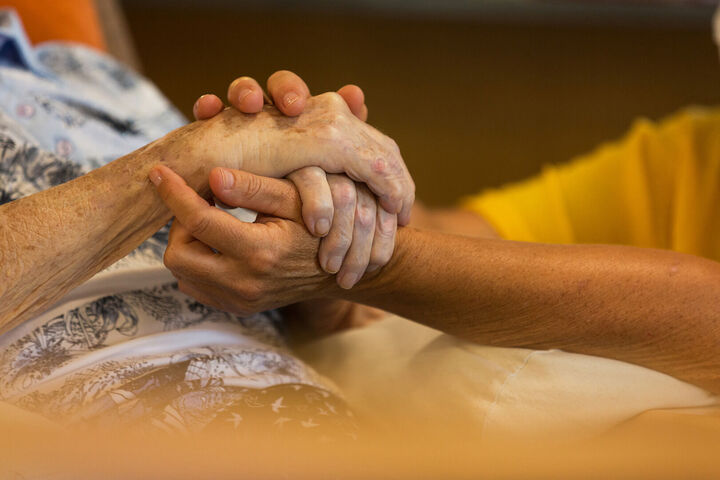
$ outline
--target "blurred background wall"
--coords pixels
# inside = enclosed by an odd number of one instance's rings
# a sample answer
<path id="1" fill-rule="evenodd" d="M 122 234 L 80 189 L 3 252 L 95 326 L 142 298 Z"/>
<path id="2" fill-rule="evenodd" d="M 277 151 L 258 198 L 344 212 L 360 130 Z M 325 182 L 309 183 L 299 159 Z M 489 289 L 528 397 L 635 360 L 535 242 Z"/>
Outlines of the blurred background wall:
<path id="1" fill-rule="evenodd" d="M 419 197 L 431 205 L 450 204 L 462 195 L 532 175 L 547 163 L 564 162 L 624 133 L 636 117 L 658 119 L 690 104 L 712 105 L 720 102 L 720 65 L 711 34 L 712 2 L 684 4 L 577 3 L 390 0 L 263 2 L 220 0 L 123 0 L 122 5 L 146 75 L 189 117 L 195 97 L 211 91 L 224 97 L 228 83 L 237 76 L 250 75 L 263 80 L 276 69 L 289 69 L 301 74 L 315 94 L 353 82 L 364 88 L 372 124 L 397 140 L 417 183 Z"/>

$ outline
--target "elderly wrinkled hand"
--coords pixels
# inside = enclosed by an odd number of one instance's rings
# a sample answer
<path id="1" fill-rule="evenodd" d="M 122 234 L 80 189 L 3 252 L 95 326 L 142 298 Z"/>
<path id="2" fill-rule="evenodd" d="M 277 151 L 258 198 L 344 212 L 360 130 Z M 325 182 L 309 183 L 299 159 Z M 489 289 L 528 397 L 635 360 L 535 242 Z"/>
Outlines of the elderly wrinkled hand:
<path id="1" fill-rule="evenodd" d="M 319 252 L 320 265 L 327 273 L 338 273 L 337 279 L 340 286 L 350 288 L 363 276 L 366 270 L 370 272 L 386 265 L 393 253 L 398 215 L 387 212 L 381 205 L 366 207 L 368 194 L 366 187 L 336 175 L 327 175 L 322 168 L 311 166 L 298 169 L 287 176 L 295 185 L 302 201 L 302 213 L 307 227 L 311 233 L 322 237 Z M 309 88 L 300 77 L 290 71 L 278 71 L 269 77 L 267 83 L 268 91 L 279 111 L 288 116 L 297 116 L 304 112 L 310 93 Z M 263 90 L 255 80 L 249 77 L 239 77 L 230 84 L 227 95 L 228 102 L 243 113 L 257 113 L 262 110 L 264 102 Z M 353 115 L 364 122 L 367 118 L 368 111 L 362 90 L 354 85 L 347 85 L 338 90 L 337 94 L 342 98 Z M 214 117 L 224 109 L 223 103 L 216 95 L 202 95 L 194 104 L 193 112 L 196 119 L 204 120 Z M 369 210 L 376 212 L 374 216 L 368 217 Z"/>
<path id="2" fill-rule="evenodd" d="M 397 213 L 399 224 L 407 224 L 414 199 L 414 184 L 404 163 L 397 145 L 393 140 L 354 116 L 339 93 L 332 92 L 309 98 L 304 113 L 298 117 L 286 117 L 274 107 L 266 106 L 261 113 L 251 115 L 243 114 L 234 109 L 227 109 L 214 117 L 202 122 L 198 127 L 202 134 L 202 141 L 195 144 L 192 152 L 177 151 L 177 155 L 190 154 L 204 156 L 216 165 L 234 167 L 260 175 L 275 177 L 283 177 L 303 167 L 317 166 L 329 173 L 344 173 L 354 180 L 366 184 L 378 197 L 383 208 L 391 213 Z"/>

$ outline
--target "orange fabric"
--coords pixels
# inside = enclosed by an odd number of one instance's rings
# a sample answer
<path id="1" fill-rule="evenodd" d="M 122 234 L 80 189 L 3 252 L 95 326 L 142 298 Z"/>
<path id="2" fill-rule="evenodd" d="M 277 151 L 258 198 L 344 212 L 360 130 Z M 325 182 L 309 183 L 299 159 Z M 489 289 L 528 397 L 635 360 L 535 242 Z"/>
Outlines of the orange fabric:
<path id="1" fill-rule="evenodd" d="M 100 50 L 107 50 L 98 16 L 93 0 L 8 0 L 2 6 L 8 6 L 16 9 L 30 39 L 33 44 L 51 40 L 58 40 L 82 43 Z"/>

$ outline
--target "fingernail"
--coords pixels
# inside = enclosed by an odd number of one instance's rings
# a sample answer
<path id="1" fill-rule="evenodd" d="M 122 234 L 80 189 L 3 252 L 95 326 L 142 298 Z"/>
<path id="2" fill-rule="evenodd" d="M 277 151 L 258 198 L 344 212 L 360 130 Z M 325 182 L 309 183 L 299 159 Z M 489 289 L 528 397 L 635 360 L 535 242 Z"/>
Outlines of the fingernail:
<path id="1" fill-rule="evenodd" d="M 283 102 L 285 106 L 290 106 L 296 102 L 299 98 L 298 94 L 294 92 L 289 92 L 283 97 Z"/>
<path id="2" fill-rule="evenodd" d="M 358 279 L 358 275 L 353 273 L 347 273 L 337 280 L 341 288 L 345 289 L 349 289 L 354 286 Z"/>
<path id="3" fill-rule="evenodd" d="M 321 218 L 316 222 L 315 227 L 315 231 L 316 235 L 323 236 L 324 236 L 328 233 L 330 228 L 330 224 L 329 220 L 325 218 Z"/>
<path id="4" fill-rule="evenodd" d="M 222 167 L 221 171 L 222 185 L 224 189 L 228 190 L 232 188 L 233 188 L 235 179 L 234 180 L 234 175 L 233 175 L 228 171 Z"/>
<path id="5" fill-rule="evenodd" d="M 149 178 L 151 181 L 155 186 L 159 186 L 162 182 L 163 181 L 162 176 L 158 170 L 158 169 L 154 168 L 148 174 Z"/>
<path id="6" fill-rule="evenodd" d="M 252 89 L 246 88 L 242 88 L 238 95 L 239 103 L 241 104 L 247 96 L 248 96 L 252 93 Z"/>
<path id="7" fill-rule="evenodd" d="M 371 273 L 379 269 L 379 265 L 369 265 L 366 270 L 369 273 Z"/>
<path id="8" fill-rule="evenodd" d="M 332 256 L 328 261 L 326 267 L 328 272 L 333 273 L 334 273 L 338 272 L 342 265 L 342 263 L 343 257 L 339 256 Z"/>

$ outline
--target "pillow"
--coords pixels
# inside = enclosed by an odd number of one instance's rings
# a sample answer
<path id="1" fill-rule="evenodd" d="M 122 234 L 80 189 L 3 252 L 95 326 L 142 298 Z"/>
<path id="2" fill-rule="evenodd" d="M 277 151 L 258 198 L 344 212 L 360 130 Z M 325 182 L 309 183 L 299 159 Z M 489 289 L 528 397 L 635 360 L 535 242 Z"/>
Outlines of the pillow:
<path id="1" fill-rule="evenodd" d="M 33 44 L 49 41 L 68 41 L 82 43 L 102 51 L 107 50 L 97 12 L 93 0 L 9 0 L 2 6 L 15 8 L 22 21 L 29 38 Z"/>

